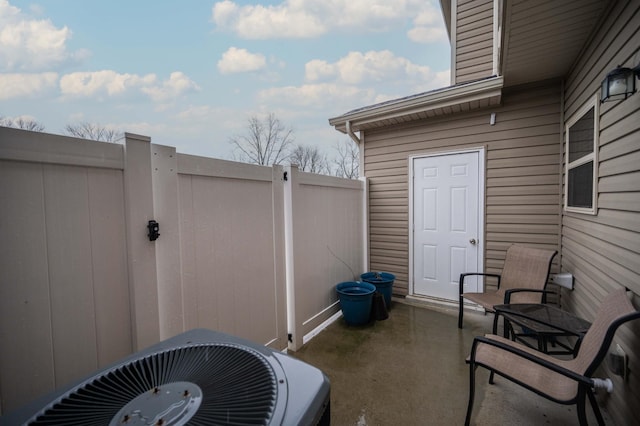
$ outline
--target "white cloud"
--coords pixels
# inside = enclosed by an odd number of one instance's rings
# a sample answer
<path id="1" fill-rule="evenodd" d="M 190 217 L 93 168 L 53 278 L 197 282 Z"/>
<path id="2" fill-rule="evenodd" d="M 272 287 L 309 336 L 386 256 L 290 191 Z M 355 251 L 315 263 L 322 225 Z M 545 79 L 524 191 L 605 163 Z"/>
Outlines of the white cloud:
<path id="1" fill-rule="evenodd" d="M 251 53 L 245 49 L 239 49 L 235 47 L 230 47 L 227 51 L 223 53 L 222 57 L 217 64 L 218 70 L 223 74 L 239 73 L 244 72 L 258 71 L 266 66 L 266 59 L 264 55 Z"/>
<path id="2" fill-rule="evenodd" d="M 164 122 L 160 124 L 154 121 L 120 125 L 124 129 L 128 129 L 132 132 L 150 136 L 155 143 L 164 144 L 176 147 L 179 152 L 195 155 L 211 156 L 221 158 L 230 158 L 231 147 L 227 140 L 231 135 L 246 126 L 246 107 L 239 110 L 225 106 L 205 105 L 190 105 L 180 109 L 178 113 L 164 115 Z"/>
<path id="3" fill-rule="evenodd" d="M 415 27 L 407 32 L 407 35 L 410 40 L 419 43 L 430 43 L 443 41 L 447 41 L 448 37 L 444 27 Z"/>
<path id="4" fill-rule="evenodd" d="M 272 88 L 263 90 L 258 93 L 258 100 L 270 104 L 285 103 L 295 105 L 309 107 L 315 106 L 320 107 L 324 107 L 337 102 L 342 103 L 353 104 L 354 101 L 360 104 L 370 102 L 374 99 L 375 93 L 373 89 L 364 89 L 352 86 L 328 83 L 321 84 L 308 84 L 300 86 L 291 86 Z"/>
<path id="5" fill-rule="evenodd" d="M 258 5 L 249 5 L 241 6 L 230 0 L 225 0 L 214 4 L 212 12 L 212 20 L 219 29 L 234 32 L 244 38 L 254 39 L 315 37 L 326 33 L 334 29 L 347 29 L 351 31 L 383 31 L 394 25 L 402 24 L 408 20 L 414 20 L 415 26 L 442 26 L 442 20 L 436 7 L 431 2 L 424 0 L 285 0 L 278 4 L 266 6 Z"/>
<path id="6" fill-rule="evenodd" d="M 336 68 L 335 65 L 329 64 L 327 61 L 315 59 L 305 64 L 305 76 L 306 80 L 311 81 L 316 81 L 335 76 L 336 72 Z"/>
<path id="7" fill-rule="evenodd" d="M 436 73 L 432 81 L 432 87 L 429 87 L 429 89 L 440 88 L 448 86 L 451 84 L 451 73 L 450 68 L 446 70 L 442 71 Z"/>
<path id="8" fill-rule="evenodd" d="M 58 74 L 54 72 L 48 72 L 44 73 L 24 74 L 12 73 L 4 74 L 0 73 L 0 100 L 5 100 L 13 98 L 33 96 L 47 90 L 54 89 L 58 80 Z"/>
<path id="9" fill-rule="evenodd" d="M 36 117 L 26 114 L 22 114 L 24 115 L 20 115 L 13 117 L 8 117 L 6 118 L 10 118 L 15 121 L 19 120 L 30 121 L 37 121 Z"/>
<path id="10" fill-rule="evenodd" d="M 299 5 L 305 1 L 295 0 L 291 6 L 288 2 L 275 6 L 249 5 L 240 7 L 230 0 L 225 0 L 214 5 L 212 19 L 218 28 L 234 31 L 243 38 L 256 39 L 281 38 L 301 38 L 317 36 L 326 32 L 326 27 L 319 22 L 316 17 Z"/>
<path id="11" fill-rule="evenodd" d="M 124 132 L 137 134 L 151 137 L 153 138 L 166 132 L 170 130 L 171 126 L 166 123 L 152 123 L 145 121 L 140 122 L 121 122 L 113 124 L 107 126 L 111 128 L 120 129 Z"/>
<path id="12" fill-rule="evenodd" d="M 111 70 L 103 70 L 92 72 L 76 72 L 64 75 L 60 80 L 60 89 L 63 95 L 78 96 L 82 96 L 107 95 L 112 96 L 122 94 L 129 89 L 152 84 L 157 80 L 155 74 L 148 74 L 145 76 L 141 76 L 134 74 L 120 74 Z"/>
<path id="13" fill-rule="evenodd" d="M 71 30 L 65 26 L 61 28 L 56 27 L 49 19 L 32 19 L 26 15 L 18 8 L 9 4 L 8 0 L 0 0 L 0 70 L 9 71 L 34 71 L 47 70 L 60 65 L 68 61 L 74 61 L 82 59 L 88 54 L 86 50 L 80 50 L 76 52 L 69 52 L 65 46 L 71 35 Z"/>
<path id="14" fill-rule="evenodd" d="M 440 10 L 432 5 L 426 5 L 425 7 L 413 20 L 414 27 L 407 32 L 407 36 L 411 41 L 424 44 L 448 41 L 448 36 L 444 24 Z"/>
<path id="15" fill-rule="evenodd" d="M 239 12 L 239 7 L 233 2 L 229 0 L 225 0 L 214 4 L 212 12 L 213 12 L 213 21 L 217 23 L 221 24 L 233 21 L 236 17 Z"/>
<path id="16" fill-rule="evenodd" d="M 193 120 L 197 121 L 206 120 L 208 121 L 214 118 L 216 113 L 220 112 L 218 108 L 207 105 L 200 105 L 196 106 L 192 105 L 176 114 L 176 117 L 182 120 L 193 121 Z"/>
<path id="17" fill-rule="evenodd" d="M 414 19 L 414 25 L 418 26 L 435 25 L 442 23 L 442 18 L 441 11 L 436 7 L 432 4 L 425 3 L 425 6 L 420 12 Z"/>
<path id="18" fill-rule="evenodd" d="M 8 0 L 0 0 L 0 18 L 4 21 L 8 21 L 12 19 L 17 19 L 21 13 L 20 9 L 16 7 L 9 4 Z"/>
<path id="19" fill-rule="evenodd" d="M 315 81 L 333 79 L 349 84 L 360 84 L 366 82 L 374 82 L 388 80 L 397 80 L 404 81 L 408 79 L 424 81 L 432 77 L 432 73 L 429 67 L 415 64 L 405 58 L 396 56 L 393 52 L 386 50 L 381 51 L 370 51 L 365 53 L 357 52 L 350 52 L 344 57 L 332 64 L 321 60 L 314 60 L 307 63 L 305 67 L 305 76 L 308 81 Z"/>
<path id="20" fill-rule="evenodd" d="M 65 96 L 85 97 L 98 96 L 115 96 L 138 90 L 151 98 L 154 102 L 165 102 L 176 98 L 187 92 L 199 90 L 198 85 L 181 72 L 173 72 L 168 79 L 160 82 L 155 74 L 138 75 L 125 73 L 121 74 L 111 70 L 104 70 L 92 72 L 77 72 L 64 75 L 60 80 L 60 91 Z"/>
<path id="21" fill-rule="evenodd" d="M 189 129 L 189 133 L 198 134 L 203 136 L 209 133 L 213 123 L 215 123 L 215 128 L 225 131 L 232 129 L 234 130 L 246 124 L 246 109 L 239 110 L 224 106 L 202 105 L 190 105 L 173 116 L 178 126 L 182 128 Z"/>
<path id="22" fill-rule="evenodd" d="M 182 72 L 172 72 L 169 79 L 162 82 L 161 84 L 142 88 L 142 92 L 150 96 L 153 101 L 160 102 L 165 102 L 176 98 L 185 93 L 201 90 L 199 86 Z"/>
<path id="23" fill-rule="evenodd" d="M 314 60 L 307 63 L 305 68 L 307 84 L 296 86 L 276 87 L 260 91 L 257 97 L 258 101 L 266 105 L 279 105 L 302 106 L 306 108 L 323 109 L 330 115 L 330 111 L 340 111 L 364 105 L 369 105 L 409 95 L 447 86 L 449 85 L 449 70 L 434 73 L 429 67 L 415 64 L 405 58 L 397 56 L 392 52 L 383 49 L 383 51 L 351 52 L 334 63 L 321 60 Z"/>

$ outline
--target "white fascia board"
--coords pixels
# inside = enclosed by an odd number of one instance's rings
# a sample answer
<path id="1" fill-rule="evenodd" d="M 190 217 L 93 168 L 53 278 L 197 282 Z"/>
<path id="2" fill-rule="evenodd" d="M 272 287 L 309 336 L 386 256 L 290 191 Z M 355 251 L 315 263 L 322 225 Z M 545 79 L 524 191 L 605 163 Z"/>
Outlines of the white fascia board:
<path id="1" fill-rule="evenodd" d="M 440 5 L 443 18 L 449 39 L 451 40 L 451 16 L 452 4 L 451 0 L 440 0 Z"/>
<path id="2" fill-rule="evenodd" d="M 353 129 L 361 125 L 405 115 L 413 114 L 461 104 L 500 95 L 503 87 L 503 78 L 500 76 L 460 85 L 452 86 L 446 88 L 421 95 L 383 104 L 337 117 L 329 119 L 329 124 L 341 131 L 346 131 L 346 121 L 350 122 Z"/>

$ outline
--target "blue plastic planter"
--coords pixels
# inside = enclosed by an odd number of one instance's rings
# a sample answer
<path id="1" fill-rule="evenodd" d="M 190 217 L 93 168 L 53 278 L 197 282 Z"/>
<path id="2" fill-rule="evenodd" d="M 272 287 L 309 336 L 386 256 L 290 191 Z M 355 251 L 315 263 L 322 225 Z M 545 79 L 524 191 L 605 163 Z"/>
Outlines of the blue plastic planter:
<path id="1" fill-rule="evenodd" d="M 378 291 L 383 294 L 385 300 L 386 308 L 390 309 L 391 305 L 392 289 L 395 278 L 393 274 L 386 272 L 368 272 L 361 275 L 360 277 L 362 281 L 370 283 L 375 285 L 377 290 Z"/>
<path id="2" fill-rule="evenodd" d="M 340 301 L 341 307 L 345 321 L 350 325 L 360 325 L 368 323 L 370 319 L 373 295 L 376 290 L 375 286 L 369 283 L 356 281 L 350 281 L 337 284 L 336 289 Z"/>

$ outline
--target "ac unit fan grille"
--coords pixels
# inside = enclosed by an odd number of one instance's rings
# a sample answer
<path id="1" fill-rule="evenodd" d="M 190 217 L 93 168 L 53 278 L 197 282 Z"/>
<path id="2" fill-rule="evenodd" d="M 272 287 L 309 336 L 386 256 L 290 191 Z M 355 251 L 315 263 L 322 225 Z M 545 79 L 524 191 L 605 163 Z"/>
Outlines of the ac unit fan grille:
<path id="1" fill-rule="evenodd" d="M 133 422 L 141 416 L 114 419 L 125 406 L 144 393 L 162 391 L 162 386 L 178 382 L 194 383 L 202 392 L 202 400 L 196 413 L 188 419 L 188 425 L 251 425 L 268 424 L 272 418 L 277 398 L 277 381 L 273 369 L 262 355 L 248 348 L 224 344 L 207 344 L 176 348 L 156 353 L 114 368 L 80 385 L 54 402 L 29 425 L 68 425 L 143 424 Z M 164 420 L 154 424 L 184 424 L 179 421 L 175 422 Z"/>

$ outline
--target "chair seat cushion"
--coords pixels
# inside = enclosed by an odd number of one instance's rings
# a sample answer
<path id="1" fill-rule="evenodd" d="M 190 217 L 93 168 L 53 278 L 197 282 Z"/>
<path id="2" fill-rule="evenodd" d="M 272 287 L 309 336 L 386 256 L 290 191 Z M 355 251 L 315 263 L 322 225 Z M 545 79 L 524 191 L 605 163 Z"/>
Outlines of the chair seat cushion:
<path id="1" fill-rule="evenodd" d="M 577 395 L 578 387 L 577 382 L 518 355 L 485 343 L 478 343 L 475 358 L 476 362 L 495 370 L 544 393 L 549 397 L 561 402 L 572 402 Z M 488 334 L 484 337 L 519 349 L 551 363 L 571 370 L 575 360 L 561 360 L 537 351 L 524 345 L 496 335 Z"/>

